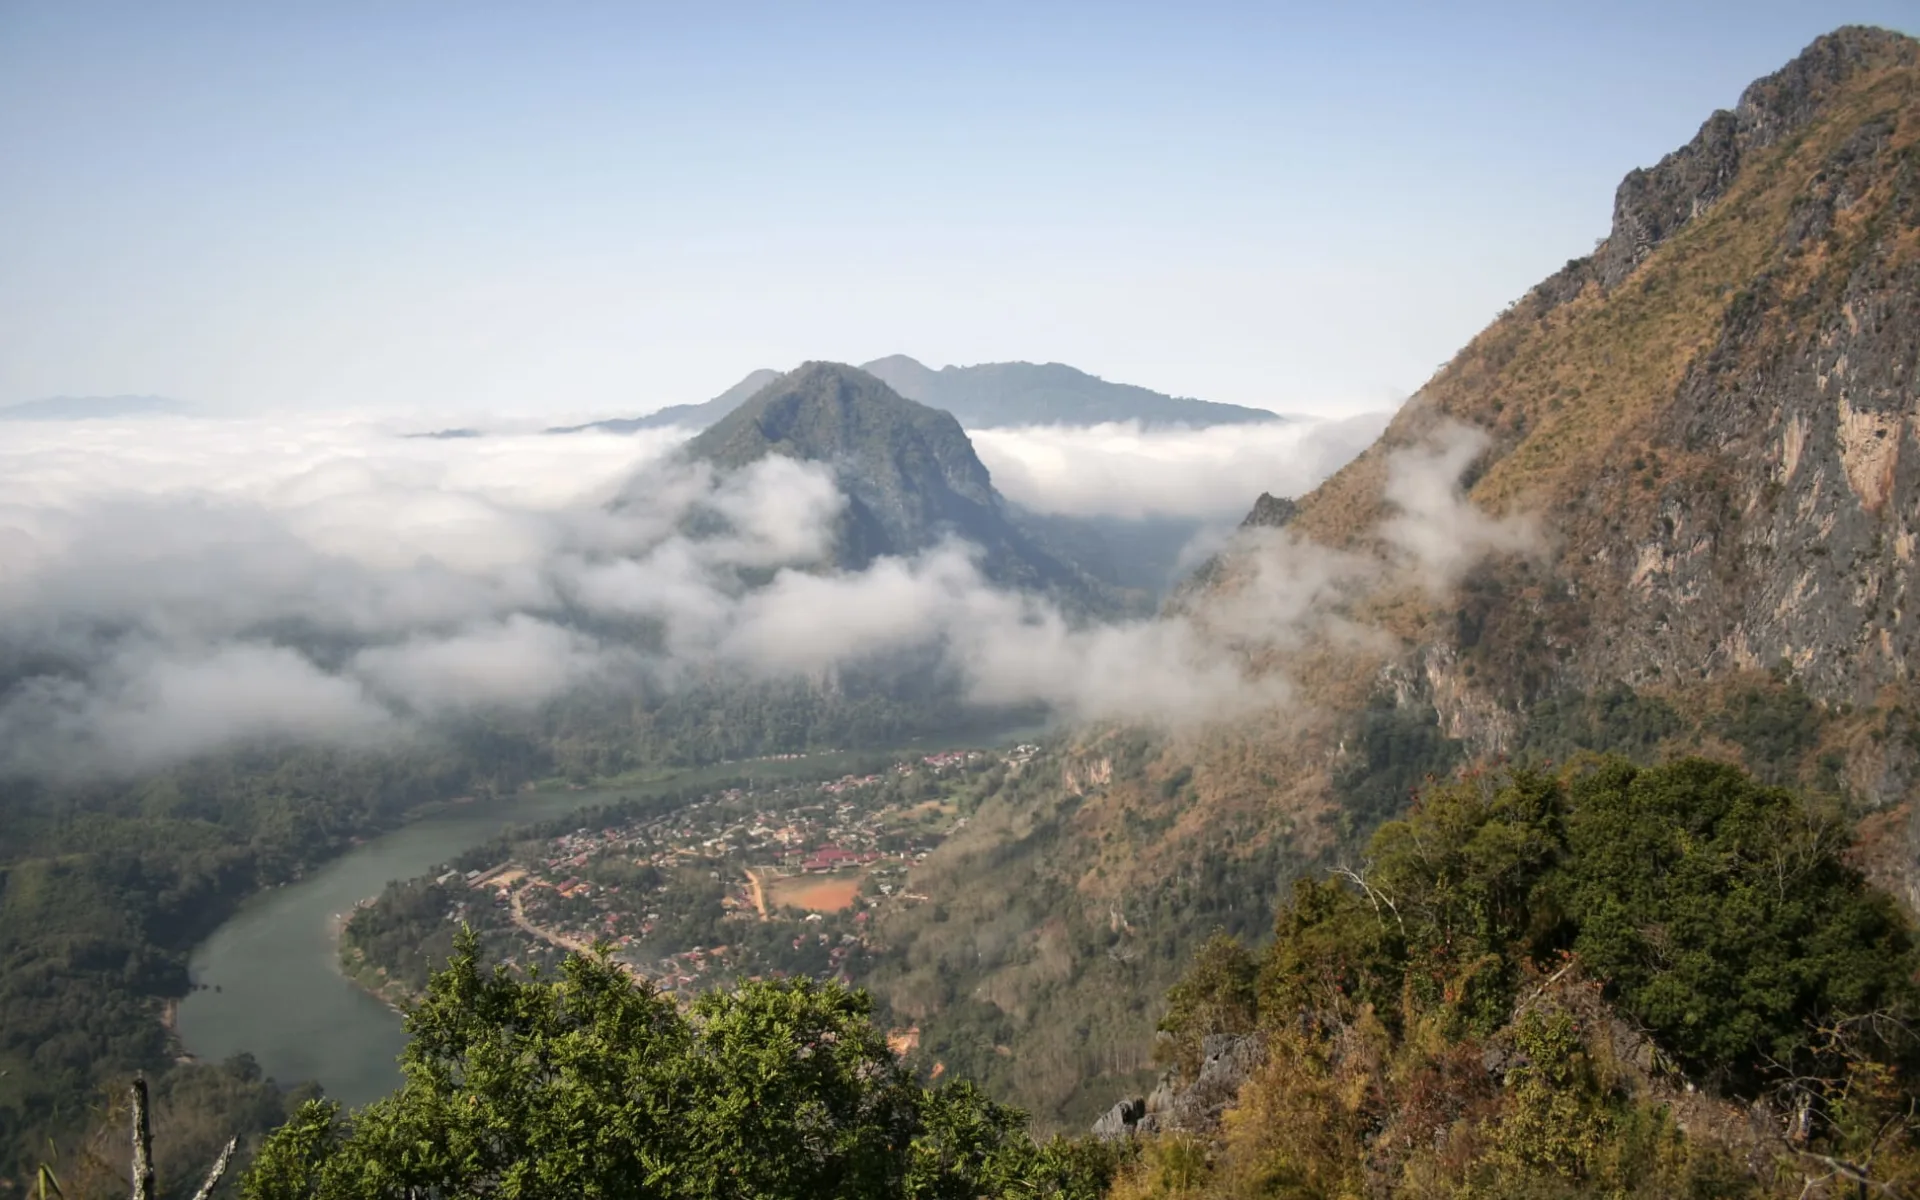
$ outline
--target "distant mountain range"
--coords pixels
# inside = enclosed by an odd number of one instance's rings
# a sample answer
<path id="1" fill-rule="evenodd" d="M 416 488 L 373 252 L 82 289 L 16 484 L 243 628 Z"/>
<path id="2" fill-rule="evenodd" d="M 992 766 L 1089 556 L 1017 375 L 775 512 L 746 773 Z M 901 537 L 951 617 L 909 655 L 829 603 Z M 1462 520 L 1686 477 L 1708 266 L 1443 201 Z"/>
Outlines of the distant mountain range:
<path id="1" fill-rule="evenodd" d="M 0 420 L 46 420 L 50 421 L 119 418 L 139 416 L 183 416 L 190 408 L 181 402 L 158 396 L 142 395 L 118 395 L 114 396 L 60 396 L 23 402 L 0 407 Z"/>
<path id="2" fill-rule="evenodd" d="M 964 428 L 983 428 L 1025 425 L 1088 425 L 1132 421 L 1148 426 L 1206 426 L 1287 420 L 1272 411 L 1171 396 L 1133 385 L 1112 383 L 1063 364 L 997 363 L 934 370 L 909 357 L 896 354 L 864 364 L 860 369 L 881 381 L 899 396 L 952 414 Z M 783 376 L 775 371 L 758 369 L 714 399 L 698 404 L 672 406 L 646 416 L 614 419 L 549 429 L 549 434 L 594 430 L 618 433 L 673 426 L 702 430 L 713 425 Z"/>
<path id="3" fill-rule="evenodd" d="M 704 430 L 738 408 L 762 389 L 782 378 L 781 373 L 768 369 L 760 369 L 752 372 L 739 382 L 711 400 L 696 404 L 674 405 L 641 417 L 612 419 L 571 426 L 550 428 L 544 432 L 557 434 L 596 430 L 615 433 L 630 433 L 644 429 L 678 426 Z"/>
<path id="4" fill-rule="evenodd" d="M 864 364 L 862 369 L 876 376 L 906 398 L 952 413 L 965 427 L 976 428 L 1042 424 L 1081 425 L 1134 421 L 1147 425 L 1204 426 L 1269 422 L 1285 419 L 1272 411 L 1172 396 L 1134 385 L 1109 382 L 1062 363 L 991 363 L 934 370 L 909 357 L 898 354 Z"/>
<path id="5" fill-rule="evenodd" d="M 829 465 L 849 502 L 837 535 L 836 565 L 857 570 L 886 555 L 908 556 L 956 536 L 980 548 L 983 573 L 997 582 L 1045 592 L 1079 610 L 1113 610 L 1121 601 L 1118 590 L 1097 579 L 1018 521 L 996 489 L 959 422 L 949 414 L 905 398 L 870 373 L 844 364 L 813 362 L 775 380 L 687 444 L 684 453 L 725 471 L 737 470 L 772 454 Z"/>

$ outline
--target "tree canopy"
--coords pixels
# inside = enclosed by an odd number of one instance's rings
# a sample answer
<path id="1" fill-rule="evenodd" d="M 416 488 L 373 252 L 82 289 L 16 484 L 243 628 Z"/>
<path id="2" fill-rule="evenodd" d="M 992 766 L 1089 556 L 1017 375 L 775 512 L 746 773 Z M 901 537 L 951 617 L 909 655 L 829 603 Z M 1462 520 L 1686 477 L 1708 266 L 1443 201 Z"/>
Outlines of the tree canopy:
<path id="1" fill-rule="evenodd" d="M 1379 827 L 1361 864 L 1324 880 L 1302 879 L 1276 919 L 1274 942 L 1256 957 L 1223 940 L 1208 943 L 1170 1000 L 1164 1029 L 1184 1071 L 1206 1033 L 1249 1030 L 1264 1040 L 1267 1064 L 1250 1078 L 1198 1184 L 1162 1186 L 1180 1146 L 1151 1146 L 1116 1195 L 1344 1195 L 1386 1185 L 1417 1195 L 1796 1196 L 1808 1179 L 1846 1180 L 1897 1195 L 1920 1194 L 1919 960 L 1910 923 L 1846 861 L 1849 839 L 1842 815 L 1720 763 L 1688 758 L 1652 768 L 1605 758 L 1563 778 L 1526 770 L 1475 773 L 1427 791 L 1405 817 Z M 1732 1096 L 1771 1133 L 1682 1126 L 1670 1108 L 1704 1082 L 1708 1095 Z M 1780 1155 L 1778 1179 L 1760 1167 Z"/>
<path id="2" fill-rule="evenodd" d="M 970 1198 L 980 1196 L 1092 1197 L 1102 1193 L 1111 1166 L 1107 1153 L 1083 1142 L 1032 1142 L 1022 1113 L 990 1101 L 966 1082 L 924 1088 L 895 1060 L 862 992 L 796 979 L 710 992 L 685 1011 L 600 956 L 572 956 L 556 977 L 517 978 L 503 968 L 481 969 L 476 940 L 468 933 L 408 1019 L 403 1086 L 395 1094 L 351 1115 L 324 1101 L 310 1102 L 264 1144 L 243 1187 L 248 1200 L 339 1200 L 420 1195 L 560 1198 Z"/>

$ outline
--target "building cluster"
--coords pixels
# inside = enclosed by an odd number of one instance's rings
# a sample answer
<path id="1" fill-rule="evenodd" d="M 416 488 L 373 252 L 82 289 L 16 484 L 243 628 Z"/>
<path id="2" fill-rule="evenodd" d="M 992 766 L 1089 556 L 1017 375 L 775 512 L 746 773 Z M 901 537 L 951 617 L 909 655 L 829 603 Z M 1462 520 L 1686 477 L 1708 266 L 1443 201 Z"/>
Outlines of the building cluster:
<path id="1" fill-rule="evenodd" d="M 463 913 L 491 909 L 489 927 L 522 951 L 521 958 L 542 959 L 599 943 L 611 945 L 614 959 L 664 989 L 697 991 L 724 977 L 799 970 L 829 978 L 864 948 L 875 908 L 922 899 L 904 885 L 908 872 L 963 821 L 951 800 L 968 786 L 968 773 L 1012 762 L 1024 747 L 1010 755 L 971 750 L 940 752 L 897 763 L 883 774 L 720 790 L 666 814 L 641 815 L 603 828 L 584 828 L 517 847 L 511 858 L 486 869 L 440 875 L 442 885 L 466 885 Z M 909 801 L 889 783 L 919 774 Z"/>

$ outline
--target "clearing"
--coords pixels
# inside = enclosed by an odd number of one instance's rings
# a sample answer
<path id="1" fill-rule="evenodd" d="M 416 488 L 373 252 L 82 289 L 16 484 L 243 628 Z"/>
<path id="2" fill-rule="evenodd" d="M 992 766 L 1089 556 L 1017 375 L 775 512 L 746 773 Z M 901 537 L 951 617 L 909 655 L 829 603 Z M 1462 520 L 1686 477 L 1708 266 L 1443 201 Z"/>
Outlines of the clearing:
<path id="1" fill-rule="evenodd" d="M 837 912 L 852 906 L 866 872 L 859 872 L 850 875 L 838 876 L 793 876 L 772 880 L 768 889 L 768 902 L 775 907 L 790 905 L 814 912 Z"/>

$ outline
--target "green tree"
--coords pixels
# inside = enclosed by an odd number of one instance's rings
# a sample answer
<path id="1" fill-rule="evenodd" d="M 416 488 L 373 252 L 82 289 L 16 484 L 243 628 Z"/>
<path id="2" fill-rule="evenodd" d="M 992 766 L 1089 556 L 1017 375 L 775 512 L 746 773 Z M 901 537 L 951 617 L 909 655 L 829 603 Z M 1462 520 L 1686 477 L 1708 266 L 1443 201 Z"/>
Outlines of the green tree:
<path id="1" fill-rule="evenodd" d="M 1190 970 L 1168 993 L 1168 1009 L 1158 1028 L 1171 1036 L 1172 1058 L 1182 1073 L 1190 1078 L 1199 1068 L 1204 1038 L 1213 1034 L 1249 1032 L 1254 1026 L 1257 1014 L 1256 981 L 1259 967 L 1252 953 L 1224 931 L 1215 933 L 1200 949 Z"/>
<path id="2" fill-rule="evenodd" d="M 348 1117 L 330 1103 L 310 1102 L 263 1146 L 243 1190 L 250 1200 L 338 1200 L 418 1195 L 539 1198 L 910 1197 L 927 1199 L 987 1195 L 1096 1196 L 1105 1183 L 1103 1159 L 1073 1144 L 1034 1145 L 1021 1116 L 963 1085 L 924 1089 L 893 1059 L 861 993 L 804 980 L 746 984 L 736 991 L 707 993 L 686 1013 L 599 957 L 571 956 L 557 978 L 516 979 L 500 969 L 482 972 L 475 938 L 464 933 L 448 968 L 434 976 L 424 1002 L 409 1015 L 403 1086 L 396 1094 Z"/>
<path id="3" fill-rule="evenodd" d="M 1734 767 L 1696 758 L 1644 770 L 1616 760 L 1573 784 L 1567 860 L 1562 885 L 1567 912 L 1578 930 L 1573 946 L 1591 971 L 1607 980 L 1618 1001 L 1696 1071 L 1723 1076 L 1742 1091 L 1787 1074 L 1837 1075 L 1841 1070 L 1833 1030 L 1884 1030 L 1900 1041 L 1920 1006 L 1913 980 L 1919 963 L 1910 929 L 1888 896 L 1876 891 L 1842 858 L 1849 837 L 1839 816 L 1808 805 L 1781 789 L 1762 786 Z M 1871 1045 L 1872 1037 L 1856 1036 L 1849 1049 L 1874 1055 L 1911 1052 L 1909 1045 Z"/>

